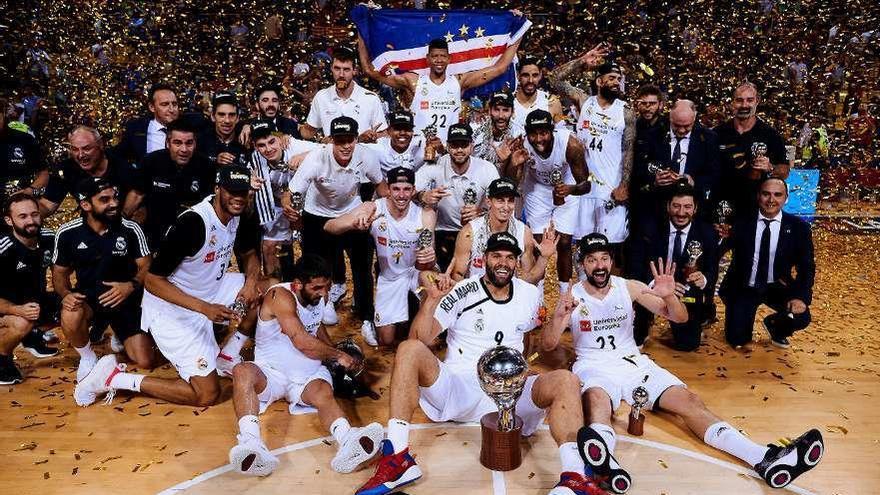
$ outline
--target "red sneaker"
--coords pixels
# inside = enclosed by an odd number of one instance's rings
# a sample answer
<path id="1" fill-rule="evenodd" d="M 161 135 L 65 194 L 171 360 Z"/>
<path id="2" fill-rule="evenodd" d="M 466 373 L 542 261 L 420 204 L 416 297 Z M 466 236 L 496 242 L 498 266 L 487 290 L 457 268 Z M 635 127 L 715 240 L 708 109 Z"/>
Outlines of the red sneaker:
<path id="1" fill-rule="evenodd" d="M 560 481 L 549 493 L 549 495 L 608 495 L 608 492 L 602 489 L 594 479 L 581 473 L 571 472 L 563 472 L 560 476 Z"/>
<path id="2" fill-rule="evenodd" d="M 394 448 L 388 439 L 382 441 L 381 446 L 382 456 L 378 461 L 376 472 L 361 488 L 356 491 L 355 495 L 384 495 L 401 486 L 414 482 L 422 476 L 421 471 L 414 459 L 409 453 L 408 448 L 397 454 L 394 454 Z"/>

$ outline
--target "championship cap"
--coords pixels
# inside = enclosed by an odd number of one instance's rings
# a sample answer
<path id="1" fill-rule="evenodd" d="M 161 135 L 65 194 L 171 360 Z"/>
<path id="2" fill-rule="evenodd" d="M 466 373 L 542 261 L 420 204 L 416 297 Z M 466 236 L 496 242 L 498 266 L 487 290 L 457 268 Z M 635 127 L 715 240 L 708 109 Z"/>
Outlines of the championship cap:
<path id="1" fill-rule="evenodd" d="M 274 123 L 270 120 L 255 120 L 251 125 L 251 140 L 255 141 L 261 138 L 267 137 L 276 131 L 276 127 Z"/>
<path id="2" fill-rule="evenodd" d="M 393 128 L 404 128 L 410 130 L 414 129 L 414 117 L 410 112 L 398 110 L 391 113 L 388 115 L 389 126 Z"/>
<path id="3" fill-rule="evenodd" d="M 598 233 L 591 233 L 581 239 L 578 244 L 578 260 L 581 261 L 589 254 L 600 251 L 604 251 L 611 252 L 611 246 L 606 236 Z"/>
<path id="4" fill-rule="evenodd" d="M 106 179 L 102 177 L 88 177 L 81 180 L 77 185 L 76 191 L 78 200 L 83 201 L 91 198 L 105 189 L 116 187 Z"/>
<path id="5" fill-rule="evenodd" d="M 615 72 L 622 75 L 622 71 L 619 65 L 615 62 L 611 61 L 607 61 L 597 68 L 597 75 L 600 76 L 613 72 Z"/>
<path id="6" fill-rule="evenodd" d="M 492 181 L 488 187 L 487 194 L 488 198 L 509 197 L 519 197 L 520 195 L 515 184 L 510 178 L 502 177 Z"/>
<path id="7" fill-rule="evenodd" d="M 251 189 L 251 178 L 250 171 L 247 167 L 238 165 L 228 165 L 220 167 L 217 177 L 217 185 L 225 190 L 229 192 L 243 192 Z"/>
<path id="8" fill-rule="evenodd" d="M 330 136 L 334 137 L 337 136 L 358 136 L 358 123 L 352 118 L 345 116 L 342 116 L 335 118 L 331 121 L 330 130 Z"/>
<path id="9" fill-rule="evenodd" d="M 515 256 L 519 256 L 522 252 L 515 237 L 507 232 L 497 232 L 490 235 L 485 248 L 485 253 L 496 251 L 511 251 Z"/>
<path id="10" fill-rule="evenodd" d="M 531 112 L 527 115 L 525 123 L 525 128 L 527 132 L 543 128 L 553 130 L 555 126 L 552 115 L 547 111 L 538 109 Z"/>
<path id="11" fill-rule="evenodd" d="M 230 104 L 238 107 L 238 102 L 236 96 L 232 93 L 228 91 L 218 91 L 213 95 L 212 102 L 212 107 L 216 109 L 217 106 L 221 104 Z"/>
<path id="12" fill-rule="evenodd" d="M 514 98 L 512 94 L 508 92 L 502 91 L 497 92 L 493 93 L 490 99 L 490 107 L 492 106 L 501 105 L 512 108 L 514 104 Z"/>
<path id="13" fill-rule="evenodd" d="M 389 170 L 386 175 L 386 180 L 387 184 L 401 183 L 401 182 L 415 185 L 415 172 L 411 169 L 404 167 L 396 167 Z"/>
<path id="14" fill-rule="evenodd" d="M 450 126 L 448 132 L 447 141 L 470 142 L 472 141 L 473 131 L 470 125 L 465 123 L 457 123 Z"/>

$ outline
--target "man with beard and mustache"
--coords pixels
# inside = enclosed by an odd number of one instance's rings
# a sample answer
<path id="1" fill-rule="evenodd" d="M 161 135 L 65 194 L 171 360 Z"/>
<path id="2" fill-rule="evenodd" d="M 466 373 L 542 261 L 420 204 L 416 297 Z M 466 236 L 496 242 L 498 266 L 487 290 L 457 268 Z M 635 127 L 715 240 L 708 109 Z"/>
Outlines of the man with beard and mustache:
<path id="1" fill-rule="evenodd" d="M 550 111 L 550 95 L 546 91 L 538 89 L 543 79 L 542 66 L 538 58 L 527 54 L 519 61 L 518 72 L 518 83 L 513 101 L 513 115 L 512 120 L 516 126 L 523 128 L 528 114 L 534 110 Z"/>
<path id="2" fill-rule="evenodd" d="M 665 100 L 665 95 L 656 85 L 648 84 L 638 88 L 635 101 L 635 108 L 638 114 L 636 122 L 636 136 L 633 169 L 629 190 L 630 194 L 630 212 L 634 232 L 642 223 L 641 219 L 656 213 L 651 211 L 652 204 L 649 198 L 652 186 L 645 182 L 644 178 L 650 178 L 647 172 L 647 168 L 652 161 L 652 143 L 656 142 L 656 137 L 664 133 L 664 122 L 661 116 Z"/>
<path id="3" fill-rule="evenodd" d="M 507 175 L 513 177 L 518 184 L 522 180 L 524 195 L 523 213 L 532 231 L 543 231 L 552 225 L 559 238 L 556 245 L 557 257 L 557 272 L 561 290 L 566 290 L 572 273 L 572 237 L 577 227 L 580 196 L 588 193 L 591 189 L 586 166 L 584 146 L 568 129 L 556 128 L 550 113 L 543 110 L 534 110 L 526 118 L 526 139 L 521 150 L 514 152 Z M 542 242 L 542 235 L 536 235 L 537 242 Z"/>
<path id="4" fill-rule="evenodd" d="M 424 300 L 413 322 L 409 339 L 398 347 L 391 379 L 388 426 L 376 472 L 355 494 L 381 495 L 419 479 L 422 474 L 409 450 L 410 421 L 418 405 L 431 421 L 476 422 L 487 413 L 498 411 L 495 403 L 482 391 L 477 374 L 477 361 L 486 350 L 501 345 L 523 352 L 528 333 L 541 325 L 543 297 L 538 288 L 516 277 L 517 259 L 522 253 L 515 237 L 505 231 L 490 235 L 485 248 L 486 271 L 484 275 L 467 278 L 452 286 L 444 279 L 426 284 Z M 547 416 L 551 435 L 559 447 L 562 471 L 559 484 L 551 491 L 550 495 L 584 495 L 601 493 L 578 453 L 575 441 L 577 429 L 584 425 L 577 378 L 566 369 L 528 376 L 516 409 L 517 416 L 523 420 L 522 434 L 529 437 Z M 448 350 L 444 361 L 440 362 L 429 347 L 444 329 L 447 333 Z"/>
<path id="5" fill-rule="evenodd" d="M 329 466 L 337 473 L 350 473 L 377 453 L 383 430 L 379 423 L 372 423 L 363 428 L 352 427 L 334 396 L 331 374 L 325 363 L 334 362 L 346 369 L 353 369 L 359 366 L 358 360 L 335 347 L 321 322 L 324 300 L 330 285 L 330 268 L 321 257 L 306 255 L 294 266 L 294 276 L 291 282 L 278 284 L 269 288 L 260 307 L 253 361 L 239 364 L 233 369 L 233 405 L 239 426 L 238 443 L 229 450 L 230 463 L 238 473 L 253 476 L 267 476 L 278 466 L 278 459 L 269 452 L 261 436 L 259 415 L 276 401 L 287 400 L 291 415 L 315 409 L 321 425 L 332 434 L 339 447 Z"/>
<path id="6" fill-rule="evenodd" d="M 177 370 L 179 378 L 160 378 L 125 372 L 125 364 L 117 364 L 116 355 L 103 356 L 75 388 L 74 397 L 78 405 L 89 406 L 101 394 L 108 393 L 108 404 L 118 389 L 138 392 L 172 403 L 194 406 L 209 406 L 215 404 L 220 394 L 217 360 L 220 350 L 214 335 L 214 325 L 228 322 L 253 327 L 256 321 L 258 295 L 267 285 L 259 280 L 259 225 L 255 222 L 247 222 L 241 216 L 247 205 L 251 182 L 249 169 L 231 164 L 219 170 L 214 194 L 178 216 L 144 278 L 144 286 L 141 319 L 132 319 L 132 312 L 125 316 L 152 336 L 159 350 Z M 244 263 L 245 273 L 229 273 L 233 254 Z M 244 317 L 230 306 L 237 301 L 249 309 Z"/>
<path id="7" fill-rule="evenodd" d="M 698 396 L 688 390 L 683 382 L 639 351 L 633 336 L 633 307 L 636 302 L 651 312 L 676 323 L 684 323 L 688 317 L 686 309 L 676 294 L 675 263 L 666 263 L 661 259 L 650 263 L 653 280 L 650 287 L 642 282 L 611 275 L 613 267 L 612 245 L 603 234 L 590 234 L 580 240 L 579 260 L 586 275 L 584 282 L 572 285 L 569 291 L 561 295 L 550 326 L 542 335 L 543 349 L 548 352 L 556 348 L 565 329 L 571 328 L 576 359 L 572 371 L 580 378 L 585 410 L 589 411 L 586 425 L 577 434 L 578 449 L 588 468 L 607 483 L 610 490 L 621 495 L 632 486 L 631 476 L 613 456 L 617 439 L 612 423 L 612 416 L 622 400 L 629 402 L 636 387 L 643 387 L 648 393 L 647 410 L 664 411 L 679 416 L 690 431 L 709 445 L 740 459 L 753 468 L 773 488 L 783 487 L 819 463 L 824 450 L 821 433 L 813 428 L 784 447 L 758 445 L 707 409 Z"/>
<path id="8" fill-rule="evenodd" d="M 414 122 L 413 115 L 405 110 L 397 110 L 388 115 L 389 126 L 387 130 L 387 136 L 379 137 L 376 143 L 365 144 L 365 146 L 376 154 L 382 172 L 386 173 L 394 168 L 401 167 L 416 171 L 424 164 L 426 140 L 424 135 L 414 130 Z"/>
<path id="9" fill-rule="evenodd" d="M 242 165 L 246 162 L 246 149 L 236 138 L 236 130 L 240 120 L 238 100 L 235 95 L 226 91 L 218 91 L 213 97 L 211 107 L 211 119 L 213 126 L 200 134 L 197 139 L 197 148 L 196 153 L 207 158 L 207 161 L 216 167 L 233 164 Z"/>
<path id="10" fill-rule="evenodd" d="M 755 212 L 755 198 L 762 180 L 768 177 L 775 177 L 784 180 L 789 176 L 789 164 L 785 157 L 785 144 L 780 134 L 767 123 L 756 116 L 757 107 L 761 102 L 756 86 L 750 82 L 743 82 L 734 90 L 732 102 L 733 118 L 715 128 L 721 152 L 721 186 L 717 199 L 725 199 L 732 202 L 735 218 L 751 218 Z M 762 156 L 753 156 L 753 146 L 757 143 L 763 143 L 766 147 L 766 154 Z"/>
<path id="11" fill-rule="evenodd" d="M 399 167 L 388 171 L 386 180 L 389 187 L 389 196 L 372 202 L 366 202 L 350 212 L 326 223 L 324 229 L 335 236 L 350 231 L 369 231 L 375 246 L 379 271 L 376 283 L 374 324 L 376 328 L 376 334 L 368 331 L 373 328 L 366 326 L 361 329 L 364 340 L 371 346 L 392 346 L 396 339 L 395 325 L 410 321 L 408 308 L 409 294 L 415 294 L 419 284 L 419 271 L 433 270 L 436 264 L 433 241 L 433 234 L 436 222 L 436 211 L 421 207 L 411 202 L 415 191 L 415 174 L 411 169 Z M 424 234 L 430 241 L 423 247 L 419 245 L 420 239 Z"/>
<path id="12" fill-rule="evenodd" d="M 36 357 L 49 357 L 57 354 L 57 349 L 46 346 L 36 328 L 39 323 L 48 319 L 50 308 L 46 291 L 46 268 L 44 264 L 44 250 L 53 239 L 45 239 L 41 216 L 35 197 L 18 192 L 9 198 L 4 214 L 5 223 L 11 230 L 10 234 L 0 237 L 0 385 L 11 385 L 22 382 L 23 376 L 13 361 L 13 351 L 19 343 Z"/>
<path id="13" fill-rule="evenodd" d="M 58 228 L 53 256 L 52 281 L 55 291 L 61 299 L 61 328 L 67 340 L 80 356 L 76 379 L 81 383 L 96 365 L 98 359 L 91 346 L 89 336 L 91 326 L 102 333 L 109 325 L 123 346 L 126 355 L 137 367 L 152 368 L 158 363 L 153 350 L 153 340 L 140 327 L 141 302 L 144 278 L 152 260 L 145 236 L 139 225 L 121 217 L 117 190 L 107 179 L 90 177 L 82 180 L 76 189 L 82 216 Z M 75 287 L 70 283 L 73 274 L 77 279 Z M 83 404 L 75 394 L 78 404 Z"/>
<path id="14" fill-rule="evenodd" d="M 163 83 L 156 83 L 150 89 L 148 95 L 148 106 L 151 116 L 132 119 L 126 123 L 122 136 L 116 148 L 122 158 L 133 164 L 139 163 L 146 154 L 166 148 L 167 125 L 181 117 L 177 96 L 173 87 Z"/>
<path id="15" fill-rule="evenodd" d="M 265 84 L 256 89 L 253 96 L 253 101 L 257 111 L 258 115 L 256 120 L 270 121 L 280 133 L 285 134 L 298 139 L 303 139 L 300 130 L 300 124 L 295 120 L 285 117 L 282 113 L 280 108 L 282 97 L 282 93 L 279 86 L 270 84 Z M 251 124 L 248 123 L 241 126 L 239 134 L 239 143 L 247 147 L 252 142 L 251 131 Z"/>
<path id="16" fill-rule="evenodd" d="M 473 155 L 494 164 L 502 176 L 508 165 L 512 151 L 521 145 L 521 139 L 517 139 L 524 134 L 523 126 L 513 120 L 514 96 L 507 92 L 502 91 L 492 94 L 489 103 L 489 118 L 474 132 L 474 150 Z"/>
<path id="17" fill-rule="evenodd" d="M 503 74 L 513 60 L 522 38 L 508 45 L 502 55 L 492 66 L 456 75 L 447 74 L 447 69 L 450 62 L 449 43 L 442 37 L 429 42 L 426 60 L 430 71 L 422 76 L 411 71 L 401 74 L 384 74 L 377 71 L 372 65 L 363 40 L 359 34 L 358 45 L 360 61 L 367 75 L 380 83 L 400 91 L 403 101 L 409 101 L 411 110 L 415 117 L 415 128 L 422 129 L 433 127 L 440 140 L 445 144 L 451 126 L 459 122 L 461 109 L 461 95 L 467 90 L 481 86 Z"/>
<path id="18" fill-rule="evenodd" d="M 329 139 L 331 122 L 336 118 L 343 116 L 354 119 L 362 133 L 357 137 L 360 143 L 374 143 L 386 129 L 387 125 L 382 103 L 376 93 L 365 89 L 353 80 L 357 74 L 356 55 L 352 50 L 344 47 L 337 47 L 332 51 L 331 70 L 334 84 L 317 92 L 311 102 L 310 110 L 305 124 L 301 126 L 300 131 L 304 139 L 313 139 L 320 129 Z"/>

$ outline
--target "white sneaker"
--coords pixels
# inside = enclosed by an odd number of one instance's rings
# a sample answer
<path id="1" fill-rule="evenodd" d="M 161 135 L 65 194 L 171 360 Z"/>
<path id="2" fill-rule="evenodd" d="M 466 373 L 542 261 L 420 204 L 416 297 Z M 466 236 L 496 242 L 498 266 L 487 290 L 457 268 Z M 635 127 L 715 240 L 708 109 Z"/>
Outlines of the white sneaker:
<path id="1" fill-rule="evenodd" d="M 88 374 L 75 386 L 74 393 L 74 398 L 77 405 L 84 407 L 94 403 L 98 395 L 104 393 L 108 393 L 107 403 L 112 400 L 115 390 L 111 389 L 110 382 L 115 375 L 125 369 L 126 364 L 118 364 L 116 358 L 115 354 L 108 354 L 99 359 Z"/>
<path id="2" fill-rule="evenodd" d="M 77 370 L 76 377 L 77 383 L 82 382 L 85 378 L 91 371 L 98 361 L 98 359 L 88 360 L 81 358 Z"/>
<path id="3" fill-rule="evenodd" d="M 378 345 L 377 336 L 375 326 L 371 321 L 364 320 L 361 329 L 361 334 L 366 344 L 372 347 L 377 347 Z"/>
<path id="4" fill-rule="evenodd" d="M 329 300 L 334 303 L 336 303 L 343 298 L 347 291 L 346 284 L 337 284 L 333 283 L 329 291 Z"/>
<path id="5" fill-rule="evenodd" d="M 237 472 L 244 475 L 255 476 L 266 476 L 272 473 L 278 465 L 279 461 L 275 456 L 271 454 L 262 442 L 254 441 L 242 442 L 234 446 L 229 452 L 229 457 L 230 463 Z"/>
<path id="6" fill-rule="evenodd" d="M 333 303 L 329 301 L 327 301 L 323 312 L 322 319 L 323 324 L 328 325 L 334 325 L 338 324 L 338 316 Z"/>
<path id="7" fill-rule="evenodd" d="M 335 471 L 341 473 L 350 473 L 366 462 L 373 458 L 378 452 L 384 436 L 384 431 L 382 425 L 374 422 L 362 428 L 352 427 L 343 443 L 339 447 L 337 453 L 331 462 L 331 468 Z"/>
<path id="8" fill-rule="evenodd" d="M 122 353 L 125 349 L 123 343 L 119 339 L 114 332 L 111 336 L 110 343 L 110 348 L 112 352 L 117 353 Z"/>
<path id="9" fill-rule="evenodd" d="M 233 356 L 229 356 L 221 352 L 217 355 L 216 364 L 218 375 L 224 377 L 232 378 L 233 369 L 235 366 L 243 361 L 240 355 Z"/>

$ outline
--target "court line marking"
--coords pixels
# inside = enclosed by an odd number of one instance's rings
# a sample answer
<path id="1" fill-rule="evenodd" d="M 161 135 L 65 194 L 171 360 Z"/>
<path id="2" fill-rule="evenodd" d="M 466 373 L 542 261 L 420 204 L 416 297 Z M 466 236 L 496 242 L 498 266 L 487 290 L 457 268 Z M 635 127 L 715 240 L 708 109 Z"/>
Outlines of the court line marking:
<path id="1" fill-rule="evenodd" d="M 697 452 L 667 444 L 624 435 L 617 435 L 618 441 L 635 444 L 685 456 L 697 460 L 705 462 L 763 481 L 753 470 Z M 228 464 L 214 469 L 161 491 L 158 495 L 175 495 L 196 485 L 233 470 L 232 464 Z M 285 446 L 271 451 L 276 456 L 283 454 L 313 447 L 327 441 L 333 441 L 333 436 L 326 436 Z M 478 427 L 479 423 L 425 423 L 411 425 L 410 430 L 423 430 L 439 428 L 453 429 Z M 506 495 L 506 485 L 503 472 L 492 471 L 493 487 L 494 495 Z M 817 495 L 816 493 L 794 485 L 788 485 L 784 490 L 801 495 Z M 542 430 L 549 430 L 549 425 L 543 424 L 537 429 Z"/>

